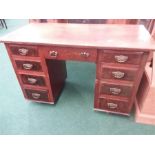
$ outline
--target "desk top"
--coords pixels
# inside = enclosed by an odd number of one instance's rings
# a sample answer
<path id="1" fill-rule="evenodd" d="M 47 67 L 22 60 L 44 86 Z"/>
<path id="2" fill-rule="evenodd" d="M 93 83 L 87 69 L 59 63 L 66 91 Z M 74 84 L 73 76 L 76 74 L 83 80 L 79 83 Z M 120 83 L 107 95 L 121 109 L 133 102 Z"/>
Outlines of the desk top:
<path id="1" fill-rule="evenodd" d="M 108 48 L 127 49 L 151 50 L 155 50 L 155 41 L 150 35 L 143 25 L 130 25 L 108 24 L 71 24 L 49 23 L 33 23 L 25 26 L 0 38 L 0 41 L 6 43 L 17 43 L 40 44 L 65 46 L 88 47 Z"/>

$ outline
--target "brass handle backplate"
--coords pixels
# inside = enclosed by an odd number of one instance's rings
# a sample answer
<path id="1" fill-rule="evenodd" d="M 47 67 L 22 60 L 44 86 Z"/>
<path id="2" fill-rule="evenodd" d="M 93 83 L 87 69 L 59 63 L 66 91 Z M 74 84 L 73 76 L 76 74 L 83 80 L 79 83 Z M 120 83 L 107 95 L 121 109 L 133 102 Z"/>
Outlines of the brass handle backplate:
<path id="1" fill-rule="evenodd" d="M 23 48 L 19 48 L 21 49 L 18 49 L 19 54 L 23 56 L 27 55 L 28 53 L 28 49 Z"/>
<path id="2" fill-rule="evenodd" d="M 121 89 L 119 88 L 110 88 L 110 92 L 115 95 L 117 95 L 121 93 Z"/>
<path id="3" fill-rule="evenodd" d="M 50 51 L 49 54 L 51 57 L 57 57 L 58 56 L 58 52 L 56 51 Z"/>
<path id="4" fill-rule="evenodd" d="M 27 70 L 29 70 L 33 68 L 33 64 L 23 64 L 23 68 Z"/>
<path id="5" fill-rule="evenodd" d="M 127 61 L 128 60 L 128 56 L 122 55 L 116 55 L 115 58 L 116 62 L 121 63 L 123 63 Z"/>
<path id="6" fill-rule="evenodd" d="M 37 80 L 38 79 L 32 78 L 28 78 L 27 81 L 31 84 L 36 84 Z"/>
<path id="7" fill-rule="evenodd" d="M 41 95 L 37 93 L 32 93 L 32 97 L 35 99 L 39 99 Z"/>
<path id="8" fill-rule="evenodd" d="M 91 55 L 87 52 L 82 52 L 79 54 L 83 57 L 89 57 Z"/>
<path id="9" fill-rule="evenodd" d="M 114 78 L 120 79 L 124 77 L 125 75 L 125 73 L 120 71 L 113 71 L 112 74 Z"/>
<path id="10" fill-rule="evenodd" d="M 110 102 L 108 103 L 107 104 L 110 109 L 115 109 L 119 106 L 115 103 Z"/>

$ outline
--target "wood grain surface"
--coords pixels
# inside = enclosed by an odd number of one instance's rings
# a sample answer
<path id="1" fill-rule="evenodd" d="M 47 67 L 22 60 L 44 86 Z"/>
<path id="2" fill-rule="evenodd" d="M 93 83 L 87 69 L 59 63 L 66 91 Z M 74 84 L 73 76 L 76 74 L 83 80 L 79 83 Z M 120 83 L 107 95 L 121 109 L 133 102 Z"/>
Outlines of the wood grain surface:
<path id="1" fill-rule="evenodd" d="M 37 44 L 44 44 L 64 46 L 72 46 L 92 47 L 105 48 L 126 49 L 149 50 L 155 50 L 155 42 L 143 25 L 130 25 L 108 24 L 75 24 L 53 23 L 33 23 L 25 26 L 0 38 L 1 43 L 2 42 L 9 43 L 14 43 Z"/>

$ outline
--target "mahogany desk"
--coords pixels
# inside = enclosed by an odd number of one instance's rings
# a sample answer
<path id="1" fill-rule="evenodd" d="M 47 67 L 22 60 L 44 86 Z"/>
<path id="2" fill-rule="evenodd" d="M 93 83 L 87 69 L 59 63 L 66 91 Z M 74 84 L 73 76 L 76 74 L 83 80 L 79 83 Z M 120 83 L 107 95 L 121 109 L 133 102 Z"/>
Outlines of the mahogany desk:
<path id="1" fill-rule="evenodd" d="M 94 110 L 102 111 L 119 114 L 129 115 L 143 74 L 145 65 L 150 51 L 155 49 L 155 42 L 145 28 L 141 25 L 122 25 L 98 24 L 100 25 L 92 24 L 53 24 L 42 23 L 38 24 L 29 24 L 1 38 L 0 40 L 4 42 L 24 95 L 26 99 L 45 103 L 54 104 L 59 96 L 65 82 L 67 76 L 65 60 L 83 61 L 96 63 L 96 75 L 94 97 Z"/>

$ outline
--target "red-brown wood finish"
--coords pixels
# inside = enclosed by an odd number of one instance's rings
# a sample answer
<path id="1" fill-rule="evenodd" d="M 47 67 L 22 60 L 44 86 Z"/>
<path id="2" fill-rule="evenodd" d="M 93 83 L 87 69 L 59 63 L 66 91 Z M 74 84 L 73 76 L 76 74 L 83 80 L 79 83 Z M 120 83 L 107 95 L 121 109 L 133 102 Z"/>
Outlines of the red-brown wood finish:
<path id="1" fill-rule="evenodd" d="M 24 84 L 36 86 L 46 86 L 45 80 L 44 77 L 40 76 L 27 75 L 26 73 L 26 75 L 22 74 L 20 74 L 20 77 L 23 83 Z"/>
<path id="2" fill-rule="evenodd" d="M 136 52 L 131 55 L 126 51 L 123 52 L 118 55 L 119 54 L 117 53 L 122 51 L 111 52 L 111 50 L 110 49 L 109 56 L 107 56 L 108 50 L 105 50 L 107 59 L 105 61 L 104 54 L 104 50 L 100 50 L 98 51 L 97 76 L 96 89 L 95 102 L 94 104 L 95 110 L 101 109 L 106 111 L 107 112 L 116 113 L 117 109 L 116 107 L 114 112 L 113 107 L 112 109 L 105 106 L 105 104 L 109 104 L 105 101 L 104 103 L 104 107 L 103 104 L 100 104 L 100 98 L 104 96 L 105 96 L 105 100 L 110 100 L 108 99 L 115 96 L 114 103 L 118 105 L 116 106 L 119 107 L 118 102 L 117 100 L 120 99 L 122 105 L 124 102 L 124 98 L 127 102 L 124 107 L 128 107 L 125 109 L 119 108 L 118 112 L 120 112 L 124 114 L 128 115 L 131 110 L 134 100 L 143 72 L 145 65 L 147 60 L 148 54 L 147 52 L 140 52 L 139 54 Z M 131 59 L 131 58 L 134 54 L 136 58 Z M 115 59 L 115 56 L 117 56 L 118 59 Z"/>
<path id="3" fill-rule="evenodd" d="M 28 55 L 26 56 L 17 56 L 13 54 L 12 55 L 12 51 L 10 47 L 12 47 L 12 44 L 5 44 L 11 61 L 18 79 L 20 85 L 23 92 L 24 96 L 26 99 L 30 99 L 34 101 L 41 102 L 50 103 L 48 104 L 53 104 L 54 102 L 53 96 L 51 92 L 50 82 L 49 80 L 48 73 L 45 66 L 44 67 L 44 62 L 41 57 L 39 51 L 35 51 L 39 53 L 36 55 L 40 57 L 29 57 Z M 24 84 L 24 82 L 21 76 L 23 74 L 29 76 L 42 76 L 43 80 L 44 78 L 45 86 L 38 85 L 36 86 L 37 85 Z M 39 98 L 37 99 L 30 97 L 30 93 L 32 93 L 30 90 L 28 94 L 27 89 L 32 90 L 40 91 L 40 100 Z M 23 69 L 21 64 L 25 63 L 26 62 L 31 62 L 32 64 L 36 64 L 38 65 L 31 69 Z M 32 45 L 21 45 L 21 47 L 25 46 L 24 47 L 28 48 Z M 41 94 L 42 90 L 46 90 L 46 93 L 42 93 Z M 17 61 L 21 62 L 19 66 L 18 66 L 16 62 L 19 62 Z M 13 44 L 14 48 L 16 45 L 17 44 Z M 46 99 L 45 101 L 44 96 L 44 94 Z M 16 46 L 19 47 L 19 45 Z M 39 65 L 39 70 L 38 68 Z M 38 70 L 35 69 L 37 68 Z M 38 93 L 39 95 L 39 92 L 37 92 Z M 38 47 L 36 48 L 38 49 Z M 28 95 L 29 94 L 29 97 Z"/>
<path id="4" fill-rule="evenodd" d="M 24 94 L 25 98 L 35 101 L 39 102 L 43 102 L 51 104 L 53 104 L 59 96 L 65 82 L 66 76 L 67 76 L 66 69 L 65 61 L 47 60 L 44 57 L 42 49 L 40 46 L 36 46 L 36 56 L 40 56 L 39 57 L 35 57 L 29 56 L 29 52 L 26 56 L 17 56 L 12 52 L 12 48 L 12 44 L 6 44 L 7 49 L 9 54 L 17 76 L 22 89 Z M 29 68 L 29 66 L 25 69 L 22 64 L 33 64 L 33 67 Z M 30 45 L 21 45 L 21 48 L 29 49 Z M 15 44 L 14 46 L 13 44 L 14 49 L 13 50 L 16 49 L 20 48 L 20 46 Z M 36 94 L 38 98 L 36 98 L 32 94 L 36 92 Z M 34 91 L 29 91 L 32 89 Z"/>
<path id="5" fill-rule="evenodd" d="M 102 66 L 101 64 L 101 68 L 99 72 L 101 78 L 106 79 L 113 79 L 118 80 L 120 79 L 116 76 L 118 73 L 122 74 L 122 77 L 120 78 L 121 80 L 132 81 L 135 79 L 138 69 L 137 67 L 130 67 L 130 68 L 122 66 L 118 67 L 116 67 L 113 65 L 106 66 L 104 63 Z"/>
<path id="6" fill-rule="evenodd" d="M 65 80 L 67 77 L 66 65 L 65 61 L 50 60 L 48 59 L 47 58 L 46 62 L 48 70 L 48 72 L 50 80 L 50 85 L 52 90 L 53 100 L 56 101 L 58 99 L 59 95 L 60 94 L 63 87 L 65 83 Z"/>
<path id="7" fill-rule="evenodd" d="M 113 82 L 114 83 L 108 82 L 104 82 L 104 79 L 103 81 L 101 80 L 99 87 L 100 91 L 99 89 L 99 93 L 102 94 L 100 95 L 105 94 L 119 96 L 129 97 L 131 96 L 132 88 L 134 86 L 130 85 L 121 83 Z"/>
<path id="8" fill-rule="evenodd" d="M 25 57 L 23 56 L 33 56 L 37 57 L 39 53 L 38 54 L 38 50 L 37 46 L 26 46 L 22 45 L 24 46 L 20 45 L 11 45 L 10 48 L 13 55 L 17 55 Z"/>
<path id="9" fill-rule="evenodd" d="M 116 58 L 119 56 L 126 56 L 128 57 L 127 61 L 123 62 L 123 64 L 138 65 L 139 65 L 142 58 L 143 51 L 139 52 L 135 51 L 119 50 L 98 50 L 101 52 L 100 56 L 100 60 L 98 61 L 101 61 L 105 63 L 120 64 L 122 64 L 118 62 Z"/>
<path id="10" fill-rule="evenodd" d="M 105 24 L 67 24 L 61 23 L 63 24 L 55 23 L 33 23 L 22 27 L 17 30 L 6 35 L 0 39 L 2 41 L 6 43 L 11 43 L 26 44 L 30 45 L 31 44 L 36 45 L 40 44 L 41 45 L 54 45 L 61 46 L 82 47 L 95 48 L 116 50 L 119 49 L 129 49 L 129 53 L 130 52 L 134 52 L 136 50 L 141 51 L 146 50 L 144 51 L 154 50 L 155 48 L 155 42 L 143 25 L 133 25 Z M 136 49 L 134 50 L 130 50 L 131 49 Z"/>
<path id="11" fill-rule="evenodd" d="M 15 63 L 18 69 L 21 70 L 25 70 L 38 71 L 38 72 L 43 70 L 42 69 L 42 68 L 39 62 L 29 61 L 15 60 Z"/>
<path id="12" fill-rule="evenodd" d="M 37 90 L 29 89 L 25 89 L 26 94 L 28 99 L 40 101 L 44 102 L 42 101 L 48 102 L 49 100 L 48 95 L 48 91 L 46 90 Z"/>
<path id="13" fill-rule="evenodd" d="M 92 48 L 93 49 L 89 48 L 91 49 L 85 48 L 80 48 L 64 47 L 59 47 L 51 46 L 49 47 L 41 47 L 42 52 L 43 50 L 44 56 L 44 57 L 48 59 L 63 60 L 74 60 L 81 61 L 96 62 L 97 52 L 97 50 Z"/>
<path id="14" fill-rule="evenodd" d="M 92 24 L 51 24 L 30 24 L 1 38 L 0 40 L 5 43 L 7 50 L 25 98 L 36 102 L 40 102 L 54 104 L 59 97 L 65 83 L 65 80 L 67 76 L 65 60 L 82 61 L 97 63 L 96 72 L 94 106 L 95 110 L 108 112 L 118 114 L 129 115 L 134 101 L 135 97 L 144 69 L 150 50 L 155 50 L 155 42 L 144 27 L 139 25 L 126 25 L 98 24 L 100 25 Z"/>
<path id="15" fill-rule="evenodd" d="M 120 112 L 126 114 L 128 113 L 128 102 L 127 102 L 120 100 L 116 99 L 118 100 L 115 99 L 115 100 L 108 98 L 99 98 L 99 100 L 100 108 L 104 110 L 115 112 Z"/>

